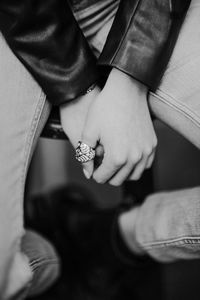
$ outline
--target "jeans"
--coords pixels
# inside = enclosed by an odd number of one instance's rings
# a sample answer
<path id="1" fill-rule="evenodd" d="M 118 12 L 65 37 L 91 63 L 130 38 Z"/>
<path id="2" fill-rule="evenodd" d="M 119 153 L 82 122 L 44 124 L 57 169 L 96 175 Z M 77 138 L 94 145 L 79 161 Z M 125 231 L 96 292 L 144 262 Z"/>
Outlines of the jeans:
<path id="1" fill-rule="evenodd" d="M 29 258 L 29 265 L 34 276 L 32 276 L 32 280 L 30 281 L 29 288 L 25 288 L 24 292 L 30 296 L 34 296 L 39 294 L 45 290 L 58 278 L 60 271 L 60 264 L 57 253 L 52 245 L 45 238 L 34 232 L 30 230 L 26 230 L 26 233 L 23 237 L 21 243 L 21 249 L 24 254 Z"/>
<path id="2" fill-rule="evenodd" d="M 141 249 L 160 262 L 171 262 L 180 259 L 191 259 L 200 258 L 200 186 L 183 190 L 157 193 L 147 197 L 142 205 L 135 210 L 133 209 L 130 213 L 129 218 L 133 217 L 132 228 L 136 240 Z M 161 120 L 184 136 L 188 140 L 200 150 L 200 38 L 200 4 L 198 0 L 192 0 L 191 4 L 184 23 L 172 56 L 159 88 L 155 93 L 150 93 L 149 98 L 150 108 L 156 117 Z"/>
<path id="3" fill-rule="evenodd" d="M 0 33 L 0 88 L 1 86 L 0 99 L 1 106 L 0 115 L 0 227 L 0 298 L 20 300 L 50 286 L 58 276 L 59 272 L 59 259 L 53 247 L 44 239 L 35 233 L 24 230 L 23 221 L 23 211 L 24 189 L 27 171 L 35 146 L 45 123 L 49 115 L 51 108 L 42 90 L 25 68 L 15 56 L 7 45 L 2 35 Z M 82 24 L 90 24 L 85 28 L 90 29 L 87 35 L 88 41 L 94 44 L 95 37 L 101 28 L 105 28 L 113 18 L 117 8 L 115 0 L 104 0 L 92 5 L 83 11 L 78 10 L 74 13 L 80 14 L 83 19 Z M 105 36 L 101 36 L 101 41 L 105 40 Z M 101 17 L 96 19 L 97 15 Z"/>
<path id="4" fill-rule="evenodd" d="M 47 242 L 35 234 L 31 234 L 34 239 L 35 254 L 27 258 L 26 252 L 23 248 L 26 241 L 30 239 L 30 232 L 25 232 L 23 225 L 23 204 L 25 180 L 30 160 L 38 138 L 50 112 L 51 107 L 47 101 L 45 96 L 41 89 L 28 72 L 11 51 L 7 45 L 1 34 L 0 37 L 0 101 L 1 105 L 0 116 L 0 214 L 0 299 L 8 299 L 12 295 L 14 287 L 17 291 L 23 287 L 21 285 L 28 285 L 33 279 L 33 271 L 30 265 L 34 264 L 36 252 L 40 258 L 49 256 L 49 268 L 55 270 L 54 275 L 48 276 L 49 284 L 53 282 L 58 275 L 59 261 L 57 256 L 52 246 L 46 246 Z M 45 249 L 48 249 L 48 253 L 45 253 Z M 19 280 L 19 285 L 15 286 Z"/>

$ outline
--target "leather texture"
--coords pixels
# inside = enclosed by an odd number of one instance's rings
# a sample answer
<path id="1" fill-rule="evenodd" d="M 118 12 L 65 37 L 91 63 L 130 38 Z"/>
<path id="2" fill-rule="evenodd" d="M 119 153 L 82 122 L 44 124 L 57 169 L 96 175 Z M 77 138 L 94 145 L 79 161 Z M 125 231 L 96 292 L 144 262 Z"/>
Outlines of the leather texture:
<path id="1" fill-rule="evenodd" d="M 155 90 L 159 84 L 174 47 L 183 21 L 190 4 L 191 0 L 121 0 L 119 8 L 100 59 L 99 64 L 106 66 L 115 67 L 119 69 L 133 77 L 137 80 L 148 86 L 151 90 Z"/>
<path id="2" fill-rule="evenodd" d="M 98 74 L 96 64 L 96 60 L 75 20 L 70 8 L 66 0 L 0 0 L 0 28 L 12 50 L 32 74 L 41 86 L 49 99 L 54 104 L 60 104 L 73 99 L 85 91 L 93 83 L 98 79 Z"/>
<path id="3" fill-rule="evenodd" d="M 169 59 L 186 12 L 191 0 L 121 0 L 117 14 L 98 64 L 72 13 L 69 3 L 65 0 L 0 0 L 0 28 L 12 50 L 31 73 L 41 86 L 46 94 L 49 101 L 55 105 L 59 105 L 75 98 L 81 94 L 94 82 L 100 77 L 100 66 L 115 67 L 144 83 L 152 89 L 156 88 L 161 78 Z"/>

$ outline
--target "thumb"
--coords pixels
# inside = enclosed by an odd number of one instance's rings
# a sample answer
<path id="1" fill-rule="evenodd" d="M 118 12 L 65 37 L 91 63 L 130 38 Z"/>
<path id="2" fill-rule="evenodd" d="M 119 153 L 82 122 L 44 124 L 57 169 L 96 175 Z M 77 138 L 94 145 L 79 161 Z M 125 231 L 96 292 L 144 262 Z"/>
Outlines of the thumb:
<path id="1" fill-rule="evenodd" d="M 95 150 L 96 146 L 98 142 L 98 136 L 95 131 L 93 126 L 92 126 L 88 123 L 87 123 L 83 131 L 82 136 L 82 142 L 87 145 L 91 147 Z M 94 170 L 94 159 L 91 160 L 87 162 L 82 163 L 83 171 L 84 174 L 87 179 L 91 178 L 92 175 Z"/>

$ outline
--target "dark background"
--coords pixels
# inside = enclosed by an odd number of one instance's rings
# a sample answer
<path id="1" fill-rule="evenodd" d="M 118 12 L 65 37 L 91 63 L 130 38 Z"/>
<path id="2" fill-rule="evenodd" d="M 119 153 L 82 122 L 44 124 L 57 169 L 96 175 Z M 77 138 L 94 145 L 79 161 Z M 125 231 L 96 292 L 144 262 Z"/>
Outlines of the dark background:
<path id="1" fill-rule="evenodd" d="M 183 188 L 196 186 L 200 184 L 200 155 L 199 151 L 182 137 L 160 122 L 156 120 L 155 124 L 159 142 L 155 161 L 152 170 L 146 173 L 140 182 L 135 184 L 128 183 L 122 188 L 116 188 L 98 185 L 84 179 L 80 166 L 73 160 L 74 153 L 69 145 L 67 141 L 62 142 L 58 141 L 41 139 L 30 169 L 29 178 L 27 185 L 28 194 L 33 194 L 42 191 L 48 190 L 60 184 L 73 183 L 84 186 L 92 192 L 97 202 L 104 206 L 111 206 L 115 203 L 123 200 L 123 194 L 136 193 L 141 199 L 148 193 L 165 190 L 173 190 Z M 200 268 L 200 260 L 180 262 L 171 264 L 161 265 L 157 265 L 139 274 L 136 270 L 137 282 L 134 287 L 134 280 L 133 278 L 134 300 L 152 299 L 165 300 L 181 299 L 182 300 L 195 299 L 199 300 L 200 282 L 199 272 Z M 65 295 L 63 299 L 69 299 Z M 41 296 L 38 300 L 44 299 Z"/>

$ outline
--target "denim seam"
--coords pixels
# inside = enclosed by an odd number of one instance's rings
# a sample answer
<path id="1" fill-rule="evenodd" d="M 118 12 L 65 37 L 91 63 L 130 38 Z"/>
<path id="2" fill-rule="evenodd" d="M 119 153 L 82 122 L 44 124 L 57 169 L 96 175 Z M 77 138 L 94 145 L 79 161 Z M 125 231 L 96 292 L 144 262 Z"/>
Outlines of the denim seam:
<path id="1" fill-rule="evenodd" d="M 199 127 L 200 127 L 200 120 L 199 116 L 192 111 L 188 106 L 184 105 L 180 102 L 179 102 L 174 98 L 165 92 L 159 89 L 159 90 L 162 94 L 167 96 L 169 98 L 175 102 L 173 103 L 169 101 L 171 100 L 167 100 L 164 96 L 150 92 L 151 94 L 160 100 L 164 103 L 168 105 L 177 111 L 181 112 L 183 115 L 189 119 Z"/>
<path id="2" fill-rule="evenodd" d="M 29 161 L 29 157 L 31 152 L 31 147 L 33 143 L 34 139 L 37 129 L 37 125 L 42 114 L 43 109 L 45 104 L 45 101 L 46 97 L 42 90 L 41 90 L 39 99 L 35 109 L 35 114 L 34 112 L 30 128 L 27 134 L 25 145 L 24 156 L 24 164 L 21 176 L 21 196 L 23 199 L 24 190 L 23 186 L 24 186 L 27 169 Z"/>
<path id="3" fill-rule="evenodd" d="M 22 169 L 21 178 L 21 199 L 23 199 L 24 194 L 24 190 L 23 186 L 24 186 L 27 169 L 28 164 L 29 162 L 29 158 L 31 150 L 31 145 L 33 144 L 34 138 L 37 128 L 38 120 L 39 120 L 43 110 L 45 103 L 45 101 L 44 101 L 46 97 L 42 90 L 41 89 L 40 95 L 38 99 L 38 102 L 35 109 L 35 114 L 34 112 L 30 128 L 25 139 L 24 159 L 24 164 Z M 28 294 L 28 291 L 31 285 L 31 283 L 33 279 L 33 271 L 29 263 L 30 270 L 32 274 L 32 276 L 29 282 L 26 284 L 25 295 Z M 29 145 L 29 147 L 26 146 Z"/>
<path id="4" fill-rule="evenodd" d="M 185 236 L 181 237 L 168 240 L 163 240 L 155 242 L 151 242 L 145 243 L 142 244 L 143 248 L 147 249 L 151 249 L 160 248 L 167 246 L 174 245 L 178 246 L 179 245 L 186 245 L 184 244 L 191 245 L 196 245 L 196 244 L 200 245 L 200 236 L 196 237 Z"/>

